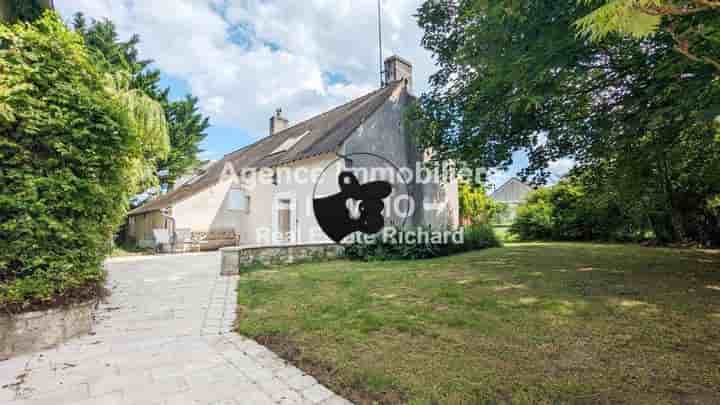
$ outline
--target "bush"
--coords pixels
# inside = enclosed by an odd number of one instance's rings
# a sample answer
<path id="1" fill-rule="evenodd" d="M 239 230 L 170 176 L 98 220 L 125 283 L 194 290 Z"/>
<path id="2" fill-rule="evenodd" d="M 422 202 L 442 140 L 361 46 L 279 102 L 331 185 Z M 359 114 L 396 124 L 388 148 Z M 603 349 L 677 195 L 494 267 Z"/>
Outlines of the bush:
<path id="1" fill-rule="evenodd" d="M 398 228 L 392 237 L 388 238 L 379 237 L 370 242 L 355 240 L 345 248 L 345 256 L 351 260 L 372 261 L 403 260 L 415 260 L 437 258 L 468 251 L 500 246 L 502 244 L 490 225 L 473 225 L 463 229 L 463 244 L 450 243 L 434 243 L 429 240 L 425 240 L 420 243 L 407 243 L 406 235 L 409 231 Z M 425 228 L 424 231 L 430 232 L 431 228 Z"/>
<path id="2" fill-rule="evenodd" d="M 98 292 L 104 277 L 102 262 L 109 250 L 113 231 L 123 220 L 130 194 L 128 178 L 132 176 L 133 162 L 142 152 L 142 145 L 132 133 L 123 107 L 104 87 L 103 75 L 91 62 L 81 37 L 67 29 L 57 15 L 50 12 L 33 24 L 0 25 L 0 184 L 3 191 L 0 197 L 0 309 L 19 310 L 89 298 Z"/>
<path id="3" fill-rule="evenodd" d="M 543 190 L 538 190 L 530 198 L 528 202 L 518 208 L 516 217 L 510 228 L 510 232 L 517 235 L 521 239 L 525 240 L 540 239 L 550 239 L 553 234 L 553 209 L 550 203 L 541 196 Z"/>
<path id="4" fill-rule="evenodd" d="M 459 201 L 460 217 L 463 224 L 472 223 L 470 224 L 485 223 L 498 223 L 502 222 L 508 211 L 508 207 L 506 204 L 497 202 L 488 196 L 485 189 L 482 185 L 477 185 L 462 183 L 458 186 L 459 196 Z"/>
<path id="5" fill-rule="evenodd" d="M 502 244 L 501 240 L 492 226 L 488 224 L 476 224 L 464 228 L 464 243 L 462 247 L 464 251 L 478 250 L 488 248 L 501 246 Z"/>
<path id="6" fill-rule="evenodd" d="M 588 194 L 582 186 L 566 181 L 552 187 L 536 190 L 528 198 L 525 204 L 518 207 L 516 218 L 509 231 L 524 240 L 561 240 L 565 241 L 616 240 L 629 240 L 636 237 L 636 228 L 628 226 L 631 220 L 612 199 L 605 196 Z"/>

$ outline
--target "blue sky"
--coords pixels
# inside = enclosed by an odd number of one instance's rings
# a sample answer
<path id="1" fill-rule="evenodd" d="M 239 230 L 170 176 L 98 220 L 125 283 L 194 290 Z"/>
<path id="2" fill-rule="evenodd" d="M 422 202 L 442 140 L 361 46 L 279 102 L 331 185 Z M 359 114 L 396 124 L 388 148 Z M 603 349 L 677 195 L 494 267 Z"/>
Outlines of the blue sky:
<path id="1" fill-rule="evenodd" d="M 240 127 L 231 125 L 226 126 L 218 125 L 211 121 L 212 125 L 207 132 L 208 135 L 201 145 L 203 150 L 201 155 L 201 159 L 209 159 L 216 160 L 221 158 L 224 154 L 240 148 L 256 141 L 256 138 Z M 163 74 L 161 82 L 161 86 L 170 89 L 170 100 L 176 100 L 183 99 L 187 94 L 191 94 L 191 89 L 187 82 L 182 79 Z"/>
<path id="2" fill-rule="evenodd" d="M 183 98 L 188 92 L 198 97 L 202 112 L 210 117 L 212 126 L 203 145 L 203 158 L 214 159 L 268 135 L 268 118 L 281 107 L 291 122 L 298 122 L 374 90 L 378 87 L 377 0 L 174 0 L 170 11 L 164 1 L 119 0 L 63 0 L 56 3 L 65 19 L 80 11 L 94 19 L 108 18 L 115 22 L 122 39 L 136 33 L 141 37 L 141 57 L 153 59 L 156 67 L 163 72 L 163 84 L 171 89 L 171 98 Z M 416 93 L 426 90 L 429 76 L 435 71 L 432 56 L 420 46 L 421 32 L 413 17 L 422 0 L 383 0 L 383 52 L 385 56 L 397 54 L 413 62 Z M 516 163 L 510 171 L 492 177 L 498 186 L 526 164 L 524 154 L 516 154 Z M 556 167 L 563 171 L 568 162 L 559 162 Z"/>

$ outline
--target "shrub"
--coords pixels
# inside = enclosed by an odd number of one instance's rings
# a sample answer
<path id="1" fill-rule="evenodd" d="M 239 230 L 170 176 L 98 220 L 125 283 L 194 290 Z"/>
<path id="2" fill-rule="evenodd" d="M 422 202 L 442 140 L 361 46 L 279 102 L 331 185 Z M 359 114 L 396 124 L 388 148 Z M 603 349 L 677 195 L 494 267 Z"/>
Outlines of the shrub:
<path id="1" fill-rule="evenodd" d="M 494 223 L 501 223 L 508 210 L 508 205 L 497 202 L 488 196 L 485 189 L 482 185 L 477 185 L 462 183 L 458 187 L 459 195 L 459 201 L 460 217 L 463 224 Z"/>
<path id="2" fill-rule="evenodd" d="M 462 247 L 464 251 L 476 250 L 494 247 L 498 247 L 502 245 L 502 243 L 495 230 L 490 224 L 475 224 L 464 228 L 464 244 Z"/>
<path id="3" fill-rule="evenodd" d="M 550 239 L 553 233 L 553 209 L 550 203 L 545 199 L 543 194 L 544 190 L 538 190 L 530 197 L 528 202 L 517 208 L 517 214 L 515 219 L 510 228 L 510 232 L 519 236 L 520 239 L 528 240 L 535 239 Z"/>
<path id="4" fill-rule="evenodd" d="M 103 75 L 91 62 L 81 37 L 67 29 L 56 14 L 49 12 L 33 24 L 0 25 L 0 184 L 3 191 L 0 197 L 0 309 L 15 310 L 88 298 L 99 291 L 104 275 L 102 263 L 111 245 L 111 235 L 124 218 L 132 182 L 126 181 L 136 166 L 134 162 L 142 154 L 143 145 L 132 132 L 127 112 L 105 88 Z"/>
<path id="5" fill-rule="evenodd" d="M 563 240 L 567 241 L 586 240 L 628 240 L 634 237 L 637 229 L 627 225 L 632 222 L 627 213 L 623 213 L 619 207 L 612 199 L 605 196 L 588 194 L 583 187 L 567 180 L 552 187 L 536 190 L 528 198 L 525 204 L 518 207 L 516 218 L 509 231 L 524 240 Z"/>
<path id="6" fill-rule="evenodd" d="M 501 244 L 492 227 L 487 225 L 473 225 L 463 229 L 464 235 L 462 244 L 457 244 L 450 241 L 446 243 L 434 243 L 430 240 L 424 240 L 419 243 L 407 243 L 406 235 L 409 231 L 396 228 L 396 232 L 389 238 L 378 237 L 371 241 L 367 242 L 357 239 L 345 248 L 345 256 L 351 260 L 374 261 L 401 260 L 414 260 L 427 259 L 446 256 L 467 251 L 500 246 Z M 429 232 L 431 228 L 425 228 L 424 231 Z"/>

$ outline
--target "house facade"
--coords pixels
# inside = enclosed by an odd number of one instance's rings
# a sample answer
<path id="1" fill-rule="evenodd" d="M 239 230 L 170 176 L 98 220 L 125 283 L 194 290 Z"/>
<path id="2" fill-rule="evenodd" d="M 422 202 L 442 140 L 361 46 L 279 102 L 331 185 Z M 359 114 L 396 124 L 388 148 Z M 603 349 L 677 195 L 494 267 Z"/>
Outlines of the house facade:
<path id="1" fill-rule="evenodd" d="M 528 195 L 535 189 L 516 178 L 512 178 L 495 190 L 490 196 L 495 201 L 501 203 L 506 204 L 508 208 L 507 212 L 500 218 L 499 222 L 503 224 L 508 224 L 513 222 L 517 214 L 517 208 L 526 201 Z"/>
<path id="2" fill-rule="evenodd" d="M 270 120 L 270 134 L 256 143 L 230 153 L 175 189 L 129 212 L 128 236 L 141 246 L 153 246 L 157 241 L 155 235 L 158 229 L 167 229 L 171 235 L 204 239 L 207 249 L 231 245 L 311 244 L 331 242 L 317 222 L 313 209 L 314 198 L 337 194 L 339 174 L 348 171 L 355 173 L 360 184 L 381 180 L 393 183 L 393 194 L 385 200 L 385 224 L 449 228 L 458 227 L 458 194 L 456 181 L 420 183 L 407 172 L 423 165 L 425 156 L 405 133 L 402 114 L 412 99 L 412 64 L 398 57 L 391 57 L 386 62 L 387 86 L 291 127 L 279 109 Z"/>

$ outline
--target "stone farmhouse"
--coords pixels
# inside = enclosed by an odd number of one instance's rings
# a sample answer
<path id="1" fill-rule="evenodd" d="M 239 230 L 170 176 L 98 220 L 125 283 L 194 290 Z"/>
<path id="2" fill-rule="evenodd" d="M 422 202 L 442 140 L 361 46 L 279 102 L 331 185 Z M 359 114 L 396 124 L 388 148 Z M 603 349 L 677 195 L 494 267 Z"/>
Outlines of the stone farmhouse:
<path id="1" fill-rule="evenodd" d="M 380 89 L 326 112 L 291 126 L 280 109 L 270 118 L 270 135 L 255 143 L 228 154 L 172 190 L 131 211 L 128 220 L 128 237 L 141 246 L 155 246 L 159 234 L 167 234 L 177 244 L 201 244 L 200 248 L 209 249 L 233 245 L 243 246 L 326 243 L 330 240 L 320 229 L 313 213 L 313 197 L 338 192 L 338 174 L 343 171 L 378 166 L 414 169 L 422 164 L 429 155 L 417 148 L 404 130 L 403 112 L 412 99 L 412 64 L 395 55 L 385 61 L 385 85 Z M 413 206 L 412 216 L 406 209 L 404 223 L 393 213 L 386 213 L 386 221 L 414 226 L 431 226 L 435 229 L 458 227 L 458 186 L 454 180 L 421 184 L 413 178 L 401 185 L 407 192 L 404 207 Z M 323 174 L 309 182 L 307 173 Z M 361 183 L 377 179 L 357 177 Z M 307 176 L 286 176 L 288 172 Z"/>

